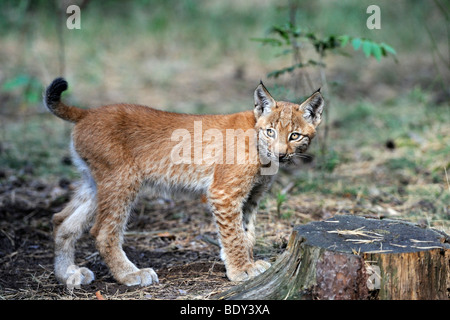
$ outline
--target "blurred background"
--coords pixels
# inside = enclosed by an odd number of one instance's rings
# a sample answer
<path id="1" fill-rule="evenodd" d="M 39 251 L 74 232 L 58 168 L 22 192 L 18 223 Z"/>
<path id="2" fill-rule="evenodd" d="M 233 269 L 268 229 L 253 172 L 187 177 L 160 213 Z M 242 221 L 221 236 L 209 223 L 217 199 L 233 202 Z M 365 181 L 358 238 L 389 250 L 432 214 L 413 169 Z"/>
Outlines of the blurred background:
<path id="1" fill-rule="evenodd" d="M 255 258 L 273 261 L 285 249 L 294 225 L 330 218 L 337 214 L 354 214 L 368 217 L 402 219 L 450 233 L 450 23 L 450 2 L 446 0 L 343 0 L 337 1 L 313 0 L 166 0 L 104 1 L 0 0 L 0 299 L 92 299 L 99 290 L 108 298 L 143 299 L 208 298 L 213 293 L 232 284 L 224 278 L 225 268 L 219 257 L 215 228 L 209 211 L 200 199 L 162 199 L 144 195 L 138 202 L 129 223 L 124 249 L 138 267 L 154 267 L 162 283 L 156 286 L 130 289 L 116 284 L 91 241 L 80 241 L 76 257 L 96 274 L 96 281 L 84 290 L 67 292 L 53 277 L 53 249 L 51 215 L 61 210 L 70 198 L 78 174 L 71 162 L 69 148 L 70 133 L 73 125 L 51 115 L 42 104 L 43 91 L 54 78 L 62 75 L 69 81 L 69 90 L 62 96 L 66 102 L 85 108 L 123 102 L 142 104 L 165 110 L 187 113 L 228 113 L 253 109 L 253 91 L 262 79 L 275 99 L 300 102 L 321 86 L 326 102 L 324 119 L 308 152 L 312 158 L 280 172 L 272 189 L 260 203 L 256 231 Z M 66 10 L 69 5 L 77 5 L 81 15 Z"/>
<path id="2" fill-rule="evenodd" d="M 449 2 L 444 0 L 426 1 L 382 1 L 194 0 L 78 1 L 0 0 L 0 182 L 4 196 L 19 186 L 30 183 L 68 185 L 79 176 L 70 163 L 68 147 L 71 125 L 49 114 L 41 102 L 44 88 L 57 76 L 63 76 L 69 81 L 69 90 L 63 98 L 75 105 L 88 108 L 119 102 L 139 103 L 165 110 L 189 113 L 226 113 L 247 110 L 253 108 L 253 92 L 261 78 L 276 100 L 300 101 L 321 86 L 327 103 L 326 118 L 310 150 L 313 160 L 280 177 L 272 192 L 262 204 L 262 209 L 273 210 L 275 217 L 300 222 L 330 216 L 336 213 L 353 213 L 404 218 L 449 231 L 450 114 L 449 110 L 450 51 Z M 71 3 L 80 7 L 80 29 L 69 29 L 66 22 L 73 15 L 65 10 Z M 373 3 L 379 7 L 379 29 L 369 29 L 367 23 L 372 14 L 365 11 Z"/>

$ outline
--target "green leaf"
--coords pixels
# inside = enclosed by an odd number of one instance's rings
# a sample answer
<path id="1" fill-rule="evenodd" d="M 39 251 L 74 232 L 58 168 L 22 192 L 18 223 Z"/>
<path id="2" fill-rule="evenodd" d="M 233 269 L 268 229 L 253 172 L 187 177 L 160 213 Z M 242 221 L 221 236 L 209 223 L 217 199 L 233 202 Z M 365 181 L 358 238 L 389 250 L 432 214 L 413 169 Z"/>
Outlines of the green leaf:
<path id="1" fill-rule="evenodd" d="M 354 50 L 358 50 L 360 48 L 361 44 L 361 42 L 362 42 L 360 38 L 353 38 L 351 42 L 352 42 L 352 47 L 353 45 Z"/>
<path id="2" fill-rule="evenodd" d="M 278 69 L 280 70 L 275 70 L 267 74 L 267 77 L 270 78 L 272 77 L 277 78 L 287 72 L 291 72 L 295 69 L 292 67 L 286 67 L 288 68 Z"/>
<path id="3" fill-rule="evenodd" d="M 22 74 L 21 74 L 7 81 L 3 84 L 2 89 L 6 91 L 14 90 L 19 87 L 26 86 L 30 82 L 30 78 L 28 75 Z"/>
<path id="4" fill-rule="evenodd" d="M 340 41 L 338 41 L 336 37 L 333 35 L 332 35 L 327 38 L 329 39 L 325 39 L 326 47 L 328 49 L 333 49 L 341 46 Z"/>
<path id="5" fill-rule="evenodd" d="M 30 90 L 25 93 L 25 101 L 26 101 L 31 104 L 33 104 L 39 102 L 41 99 L 41 92 L 34 90 Z"/>
<path id="6" fill-rule="evenodd" d="M 30 78 L 30 80 L 24 95 L 25 95 L 25 99 L 27 102 L 32 104 L 37 103 L 41 100 L 42 96 L 42 88 L 43 90 L 41 83 L 35 78 Z"/>
<path id="7" fill-rule="evenodd" d="M 296 69 L 305 67 L 307 65 L 300 63 L 292 65 L 292 66 L 277 70 L 271 72 L 267 74 L 267 77 L 272 77 L 276 78 L 283 74 L 287 72 L 292 72 Z"/>
<path id="8" fill-rule="evenodd" d="M 308 60 L 307 65 L 315 66 L 326 67 L 326 65 L 322 62 L 313 60 L 309 59 L 311 60 Z"/>
<path id="9" fill-rule="evenodd" d="M 365 40 L 362 45 L 363 52 L 364 52 L 366 57 L 369 57 L 372 51 L 372 42 L 367 40 Z"/>
<path id="10" fill-rule="evenodd" d="M 308 33 L 304 36 L 308 39 L 315 41 L 317 38 L 314 33 L 310 32 Z"/>
<path id="11" fill-rule="evenodd" d="M 287 43 L 289 44 L 290 42 L 289 36 L 290 26 L 286 26 L 286 28 L 285 28 L 278 26 L 273 26 L 271 30 L 270 31 L 271 33 L 275 33 L 282 37 L 286 42 Z"/>
<path id="12" fill-rule="evenodd" d="M 275 55 L 277 57 L 278 57 L 290 54 L 294 51 L 293 50 L 289 48 L 290 49 L 286 49 L 281 52 L 280 53 Z"/>
<path id="13" fill-rule="evenodd" d="M 338 39 L 340 42 L 341 47 L 345 47 L 348 43 L 350 40 L 350 36 L 348 35 L 343 35 L 339 37 L 338 38 Z"/>
<path id="14" fill-rule="evenodd" d="M 272 38 L 251 38 L 252 42 L 253 41 L 261 42 L 263 45 L 267 45 L 276 46 L 274 47 L 282 46 L 283 43 L 280 40 Z"/>
<path id="15" fill-rule="evenodd" d="M 381 47 L 388 52 L 394 55 L 398 54 L 396 53 L 395 49 L 385 43 L 381 43 Z"/>
<path id="16" fill-rule="evenodd" d="M 286 72 L 286 69 L 281 69 L 279 70 L 275 70 L 267 74 L 267 77 L 270 78 L 275 77 L 273 78 L 278 78 L 278 77 Z"/>
<path id="17" fill-rule="evenodd" d="M 301 28 L 299 27 L 296 28 L 291 30 L 292 35 L 297 38 L 298 37 L 300 37 L 302 33 L 301 30 Z"/>
<path id="18" fill-rule="evenodd" d="M 378 44 L 374 43 L 372 43 L 372 55 L 379 61 L 380 61 L 382 56 L 382 52 L 381 48 Z"/>

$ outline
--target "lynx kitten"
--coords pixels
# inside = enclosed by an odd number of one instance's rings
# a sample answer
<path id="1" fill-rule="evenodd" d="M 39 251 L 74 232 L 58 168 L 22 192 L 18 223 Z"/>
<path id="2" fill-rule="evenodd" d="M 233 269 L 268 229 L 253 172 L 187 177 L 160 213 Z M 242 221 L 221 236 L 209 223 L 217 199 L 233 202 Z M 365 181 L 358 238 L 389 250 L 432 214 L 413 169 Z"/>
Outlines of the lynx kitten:
<path id="1" fill-rule="evenodd" d="M 69 87 L 64 79 L 57 77 L 47 89 L 44 99 L 49 110 L 58 117 L 74 123 L 71 144 L 72 159 L 81 173 L 81 180 L 72 199 L 64 209 L 53 216 L 55 249 L 55 274 L 58 280 L 70 287 L 78 287 L 94 280 L 94 274 L 88 269 L 74 264 L 75 243 L 86 229 L 91 226 L 90 233 L 95 239 L 97 249 L 117 281 L 123 284 L 147 286 L 159 280 L 152 268 L 138 269 L 127 257 L 122 249 L 124 231 L 132 207 L 140 188 L 145 184 L 159 191 L 188 191 L 206 196 L 216 222 L 221 248 L 221 257 L 225 264 L 227 277 L 233 281 L 244 281 L 266 271 L 271 266 L 267 261 L 253 259 L 253 248 L 255 240 L 255 219 L 259 201 L 264 192 L 270 188 L 279 164 L 290 162 L 306 150 L 314 136 L 321 119 L 324 102 L 319 89 L 300 105 L 287 102 L 275 101 L 261 82 L 254 92 L 254 109 L 229 115 L 194 115 L 165 112 L 144 106 L 127 104 L 110 105 L 88 110 L 66 105 L 61 100 L 61 94 Z"/>

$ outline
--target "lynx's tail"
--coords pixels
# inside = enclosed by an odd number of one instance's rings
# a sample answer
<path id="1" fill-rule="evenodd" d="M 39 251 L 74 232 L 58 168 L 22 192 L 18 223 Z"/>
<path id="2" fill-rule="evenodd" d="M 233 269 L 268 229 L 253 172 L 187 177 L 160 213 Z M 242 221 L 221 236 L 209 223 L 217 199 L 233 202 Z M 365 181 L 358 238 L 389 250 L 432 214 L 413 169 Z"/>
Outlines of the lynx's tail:
<path id="1" fill-rule="evenodd" d="M 48 109 L 55 115 L 64 120 L 72 122 L 77 122 L 82 119 L 86 115 L 88 111 L 86 110 L 64 104 L 61 100 L 61 93 L 68 89 L 68 84 L 66 80 L 62 78 L 56 78 L 47 88 L 45 93 L 44 102 Z"/>

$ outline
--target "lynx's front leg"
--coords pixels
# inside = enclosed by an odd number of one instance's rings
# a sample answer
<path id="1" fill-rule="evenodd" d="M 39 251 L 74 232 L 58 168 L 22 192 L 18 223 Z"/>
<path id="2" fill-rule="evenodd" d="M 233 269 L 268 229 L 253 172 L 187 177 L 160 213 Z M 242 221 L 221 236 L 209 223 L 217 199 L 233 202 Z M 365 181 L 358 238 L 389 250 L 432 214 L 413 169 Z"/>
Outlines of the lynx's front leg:
<path id="1" fill-rule="evenodd" d="M 274 176 L 260 176 L 258 183 L 255 183 L 246 199 L 242 209 L 243 217 L 243 224 L 248 244 L 252 248 L 256 241 L 255 234 L 255 227 L 256 215 L 259 203 L 262 197 L 267 190 L 269 190 L 274 180 Z"/>
<path id="2" fill-rule="evenodd" d="M 244 281 L 256 276 L 264 272 L 270 267 L 269 263 L 261 260 L 257 261 L 253 261 L 253 241 L 249 241 L 248 236 L 244 228 L 242 206 L 246 195 L 241 188 L 233 188 L 221 186 L 222 187 L 214 187 L 210 188 L 209 197 L 218 230 L 221 246 L 221 257 L 225 264 L 228 278 L 233 281 Z"/>

